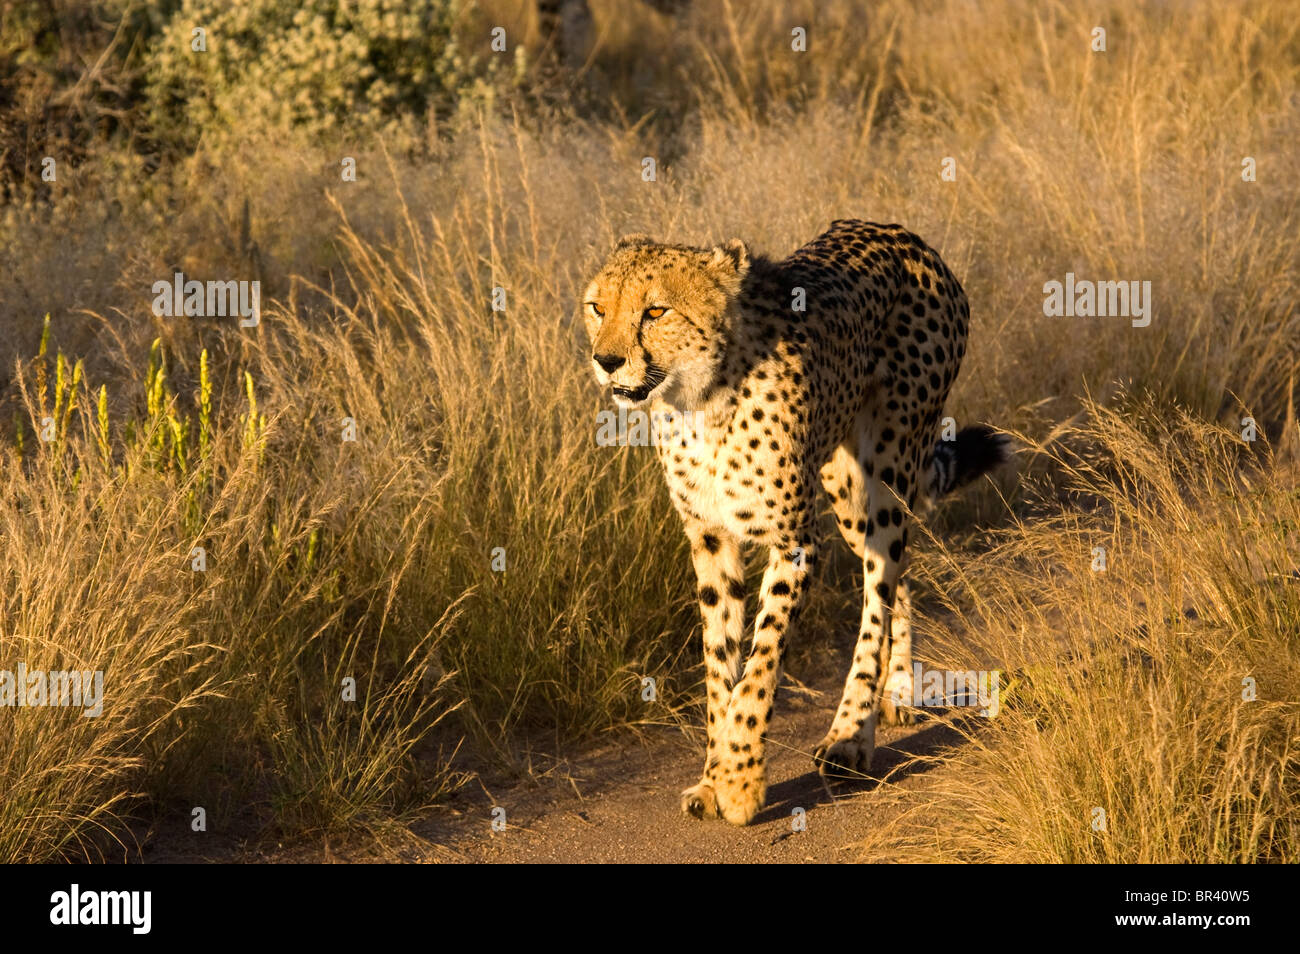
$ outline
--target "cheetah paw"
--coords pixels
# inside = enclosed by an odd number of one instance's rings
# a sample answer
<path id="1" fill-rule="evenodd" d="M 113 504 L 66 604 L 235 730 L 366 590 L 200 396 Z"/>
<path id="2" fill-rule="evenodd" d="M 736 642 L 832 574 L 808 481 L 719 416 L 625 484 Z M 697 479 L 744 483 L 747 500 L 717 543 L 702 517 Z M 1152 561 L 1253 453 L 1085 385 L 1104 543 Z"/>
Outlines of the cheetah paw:
<path id="1" fill-rule="evenodd" d="M 874 755 L 875 717 L 874 713 L 853 736 L 838 739 L 829 733 L 814 750 L 814 760 L 821 775 L 825 777 L 834 776 L 861 778 L 867 775 Z"/>
<path id="2" fill-rule="evenodd" d="M 714 780 L 717 809 L 718 814 L 731 824 L 741 826 L 748 825 L 763 807 L 766 791 L 765 779 L 761 776 L 745 775 L 746 776 L 721 777 Z"/>
<path id="3" fill-rule="evenodd" d="M 881 721 L 885 724 L 901 726 L 915 724 L 919 718 L 915 709 L 911 708 L 913 690 L 911 674 L 902 672 L 894 672 L 891 676 L 880 699 Z"/>
<path id="4" fill-rule="evenodd" d="M 908 726 L 916 724 L 920 717 L 913 711 L 907 708 L 895 707 L 889 699 L 881 699 L 881 724 L 895 726 Z"/>
<path id="5" fill-rule="evenodd" d="M 681 809 L 683 813 L 688 814 L 698 819 L 718 816 L 719 812 L 713 786 L 709 781 L 702 781 L 696 785 L 686 789 L 681 794 Z"/>

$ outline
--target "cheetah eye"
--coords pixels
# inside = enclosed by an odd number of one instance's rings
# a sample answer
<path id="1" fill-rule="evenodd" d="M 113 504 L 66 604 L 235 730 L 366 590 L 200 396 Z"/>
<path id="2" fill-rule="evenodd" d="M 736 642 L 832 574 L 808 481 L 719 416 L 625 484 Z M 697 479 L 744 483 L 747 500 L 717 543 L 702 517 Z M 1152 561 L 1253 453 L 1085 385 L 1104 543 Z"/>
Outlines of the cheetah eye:
<path id="1" fill-rule="evenodd" d="M 597 317 L 604 317 L 604 311 L 596 302 L 587 302 L 587 304 L 592 310 Z"/>
<path id="2" fill-rule="evenodd" d="M 662 316 L 668 309 L 663 306 L 655 306 L 646 309 L 645 316 L 650 319 L 656 319 Z"/>

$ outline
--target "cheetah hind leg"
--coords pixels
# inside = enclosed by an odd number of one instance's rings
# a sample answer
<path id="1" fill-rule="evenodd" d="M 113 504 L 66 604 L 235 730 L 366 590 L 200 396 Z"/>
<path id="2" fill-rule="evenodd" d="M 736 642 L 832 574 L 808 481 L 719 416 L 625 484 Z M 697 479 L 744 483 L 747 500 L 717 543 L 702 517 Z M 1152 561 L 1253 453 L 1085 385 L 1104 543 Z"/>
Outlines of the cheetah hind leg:
<path id="1" fill-rule="evenodd" d="M 907 725 L 917 721 L 917 713 L 908 707 L 913 695 L 913 681 L 911 651 L 911 603 L 906 584 L 902 577 L 906 559 L 905 553 L 900 567 L 898 589 L 891 615 L 891 639 L 881 649 L 878 671 L 885 674 L 884 687 L 878 698 L 882 724 Z M 869 480 L 853 446 L 846 444 L 838 447 L 821 472 L 823 486 L 831 502 L 837 525 L 846 542 L 860 560 L 865 556 L 865 535 L 869 516 L 866 493 Z"/>
<path id="2" fill-rule="evenodd" d="M 910 725 L 919 721 L 919 713 L 914 707 L 914 682 L 912 665 L 911 599 L 906 581 L 900 579 L 891 616 L 891 638 L 888 646 L 884 647 L 880 671 L 887 674 L 880 700 L 881 723 L 889 725 Z"/>

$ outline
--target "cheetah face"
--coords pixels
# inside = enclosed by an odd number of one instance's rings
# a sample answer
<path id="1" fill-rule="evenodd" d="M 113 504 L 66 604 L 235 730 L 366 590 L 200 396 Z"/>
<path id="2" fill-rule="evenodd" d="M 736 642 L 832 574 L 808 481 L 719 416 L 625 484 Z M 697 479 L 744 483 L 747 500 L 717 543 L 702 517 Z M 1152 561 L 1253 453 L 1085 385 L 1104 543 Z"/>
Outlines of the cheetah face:
<path id="1" fill-rule="evenodd" d="M 749 252 L 739 239 L 709 250 L 657 244 L 642 235 L 623 237 L 583 295 L 583 316 L 592 347 L 592 365 L 599 384 L 611 386 L 616 403 L 631 408 L 656 397 L 683 411 L 696 406 L 715 375 L 743 281 L 749 267 Z"/>

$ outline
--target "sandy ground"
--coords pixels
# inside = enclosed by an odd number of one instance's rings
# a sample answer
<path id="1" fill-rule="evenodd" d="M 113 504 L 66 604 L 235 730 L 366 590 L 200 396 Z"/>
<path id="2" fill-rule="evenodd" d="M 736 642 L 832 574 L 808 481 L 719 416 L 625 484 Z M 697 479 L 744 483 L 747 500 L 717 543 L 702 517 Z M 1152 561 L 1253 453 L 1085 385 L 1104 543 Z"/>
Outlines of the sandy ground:
<path id="1" fill-rule="evenodd" d="M 679 791 L 698 780 L 703 748 L 672 729 L 648 740 L 628 739 L 607 746 L 571 763 L 556 779 L 494 791 L 481 784 L 477 798 L 462 796 L 453 816 L 435 820 L 422 835 L 441 844 L 440 860 L 485 863 L 808 863 L 857 861 L 853 843 L 899 808 L 898 798 L 883 799 L 884 786 L 894 789 L 917 786 L 928 765 L 909 758 L 957 741 L 955 732 L 936 724 L 880 729 L 872 772 L 876 779 L 892 772 L 886 782 L 867 780 L 824 783 L 814 767 L 810 752 L 830 724 L 838 688 L 811 699 L 784 694 L 769 735 L 769 789 L 766 807 L 748 828 L 735 828 L 720 820 L 697 820 L 679 812 Z M 491 812 L 496 806 L 505 810 L 505 829 L 493 831 Z M 797 809 L 803 809 L 803 830 L 796 830 Z"/>
<path id="2" fill-rule="evenodd" d="M 934 722 L 879 729 L 871 779 L 825 783 L 815 769 L 810 753 L 831 722 L 840 687 L 829 683 L 810 692 L 782 690 L 768 739 L 769 785 L 766 807 L 749 827 L 735 828 L 719 819 L 697 820 L 680 812 L 679 792 L 698 781 L 703 758 L 703 731 L 688 738 L 679 728 L 659 727 L 616 733 L 610 741 L 558 763 L 534 765 L 525 780 L 494 778 L 487 771 L 406 830 L 283 845 L 215 833 L 181 838 L 149 837 L 138 860 L 147 863 L 221 862 L 612 863 L 822 863 L 858 861 L 855 843 L 907 804 L 906 793 L 923 784 L 933 763 L 911 759 L 959 742 L 956 731 Z"/>

